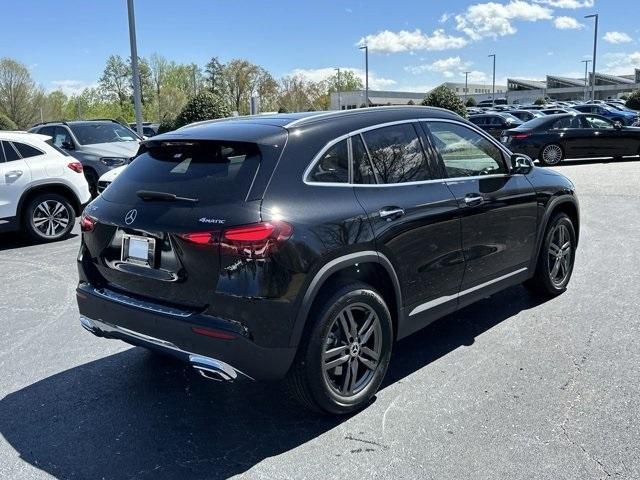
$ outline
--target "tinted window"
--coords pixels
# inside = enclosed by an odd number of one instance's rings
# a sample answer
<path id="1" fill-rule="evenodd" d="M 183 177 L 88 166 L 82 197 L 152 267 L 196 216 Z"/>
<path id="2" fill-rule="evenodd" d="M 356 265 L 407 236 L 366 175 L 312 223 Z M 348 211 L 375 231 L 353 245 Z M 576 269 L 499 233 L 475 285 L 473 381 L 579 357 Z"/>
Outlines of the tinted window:
<path id="1" fill-rule="evenodd" d="M 14 147 L 18 150 L 22 158 L 27 158 L 45 154 L 43 152 L 29 145 L 17 142 L 13 142 Z"/>
<path id="2" fill-rule="evenodd" d="M 54 130 L 53 137 L 53 142 L 56 146 L 61 148 L 63 144 L 68 143 L 73 145 L 73 141 L 67 129 L 64 127 L 57 126 Z"/>
<path id="3" fill-rule="evenodd" d="M 486 123 L 486 117 L 472 117 L 468 119 L 470 120 L 469 121 L 477 125 L 485 125 Z"/>
<path id="4" fill-rule="evenodd" d="M 53 137 L 54 137 L 55 126 L 47 126 L 45 127 L 43 127 L 36 132 L 43 135 L 47 135 Z"/>
<path id="5" fill-rule="evenodd" d="M 576 128 L 583 128 L 580 121 L 580 117 L 576 116 L 572 116 L 570 117 L 565 117 L 557 121 L 553 124 L 552 129 Z"/>
<path id="6" fill-rule="evenodd" d="M 116 142 L 135 141 L 138 139 L 133 131 L 117 123 L 105 122 L 94 122 L 96 123 L 76 124 L 71 124 L 70 127 L 80 144 L 85 145 Z"/>
<path id="7" fill-rule="evenodd" d="M 455 124 L 435 122 L 429 122 L 428 126 L 434 138 L 435 146 L 442 159 L 449 178 L 506 173 L 506 169 L 500 149 L 483 136 L 466 127 Z"/>
<path id="8" fill-rule="evenodd" d="M 20 159 L 20 158 L 18 154 L 14 148 L 12 147 L 11 143 L 6 141 L 2 141 L 2 145 L 4 150 L 5 156 L 5 158 L 7 162 L 14 161 Z"/>
<path id="9" fill-rule="evenodd" d="M 71 156 L 68 152 L 57 146 L 53 143 L 53 139 L 50 139 L 45 141 L 45 143 L 46 143 L 55 150 L 65 156 Z"/>
<path id="10" fill-rule="evenodd" d="M 590 116 L 585 116 L 586 124 L 587 122 L 588 127 L 596 129 L 614 129 L 613 124 L 604 119 L 598 117 Z"/>
<path id="11" fill-rule="evenodd" d="M 400 183 L 429 180 L 428 167 L 421 143 L 413 125 L 409 124 L 400 124 L 364 132 L 363 136 L 370 154 L 372 163 L 377 176 L 381 183 Z"/>
<path id="12" fill-rule="evenodd" d="M 375 184 L 376 181 L 372 165 L 360 135 L 352 136 L 352 148 L 354 167 L 354 182 L 357 184 Z"/>
<path id="13" fill-rule="evenodd" d="M 308 178 L 310 181 L 326 183 L 348 183 L 349 179 L 348 170 L 349 163 L 347 145 L 347 141 L 343 140 L 334 145 L 326 151 L 315 165 Z"/>
<path id="14" fill-rule="evenodd" d="M 157 191 L 174 194 L 178 196 L 199 199 L 199 205 L 207 205 L 244 200 L 259 167 L 261 159 L 261 152 L 257 144 L 236 142 L 200 141 L 202 142 L 173 142 L 168 145 L 164 143 L 144 148 L 141 153 L 126 169 L 126 174 L 118 176 L 104 194 L 106 200 L 113 201 L 134 203 L 139 200 L 136 195 L 137 190 Z"/>

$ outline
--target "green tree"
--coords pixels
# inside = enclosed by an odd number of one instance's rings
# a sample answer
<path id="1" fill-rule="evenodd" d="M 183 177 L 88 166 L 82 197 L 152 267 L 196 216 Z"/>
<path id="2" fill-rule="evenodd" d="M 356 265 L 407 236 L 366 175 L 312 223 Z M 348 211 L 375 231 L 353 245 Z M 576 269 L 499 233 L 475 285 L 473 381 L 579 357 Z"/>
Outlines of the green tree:
<path id="1" fill-rule="evenodd" d="M 231 112 L 228 106 L 220 96 L 207 91 L 203 91 L 188 101 L 184 108 L 177 117 L 174 126 L 176 128 L 195 122 L 226 117 L 230 116 Z"/>
<path id="2" fill-rule="evenodd" d="M 12 120 L 2 113 L 0 113 L 0 130 L 16 130 L 17 126 Z"/>
<path id="3" fill-rule="evenodd" d="M 426 96 L 421 105 L 443 108 L 454 112 L 463 117 L 467 117 L 465 105 L 455 92 L 451 89 L 443 85 L 442 85 L 430 91 Z"/>
<path id="4" fill-rule="evenodd" d="M 534 105 L 545 105 L 546 103 L 546 102 L 545 98 L 540 97 L 534 101 Z"/>
<path id="5" fill-rule="evenodd" d="M 23 64 L 15 60 L 8 58 L 2 58 L 0 61 L 0 112 L 6 116 L 20 128 L 25 128 L 30 126 L 39 116 L 39 109 L 43 94 L 42 90 L 37 86 L 33 80 L 27 67 Z"/>
<path id="6" fill-rule="evenodd" d="M 626 106 L 631 109 L 636 110 L 640 110 L 640 90 L 636 90 L 630 94 L 626 102 Z"/>
<path id="7" fill-rule="evenodd" d="M 224 66 L 219 60 L 218 57 L 212 57 L 209 62 L 205 66 L 205 79 L 208 86 L 211 91 L 215 93 L 221 93 L 222 86 L 223 82 L 222 77 Z"/>
<path id="8" fill-rule="evenodd" d="M 477 103 L 474 97 L 469 97 L 466 102 L 465 105 L 467 107 L 473 107 L 477 106 Z"/>
<path id="9" fill-rule="evenodd" d="M 120 55 L 112 55 L 108 57 L 104 70 L 99 80 L 101 89 L 108 100 L 113 100 L 117 101 L 123 110 L 126 103 L 129 101 L 131 93 L 131 71 L 129 63 L 124 60 Z"/>

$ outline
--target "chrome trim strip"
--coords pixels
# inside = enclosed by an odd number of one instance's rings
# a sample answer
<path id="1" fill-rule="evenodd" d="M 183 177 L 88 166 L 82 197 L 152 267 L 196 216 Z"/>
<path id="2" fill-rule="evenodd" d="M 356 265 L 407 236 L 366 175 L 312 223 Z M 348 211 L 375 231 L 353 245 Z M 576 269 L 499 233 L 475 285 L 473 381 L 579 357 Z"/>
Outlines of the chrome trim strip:
<path id="1" fill-rule="evenodd" d="M 417 306 L 409 313 L 409 317 L 414 315 L 430 309 L 447 302 L 458 298 L 508 278 L 528 270 L 526 266 L 517 270 L 493 279 L 460 292 L 456 294 L 440 297 Z"/>
<path id="2" fill-rule="evenodd" d="M 158 313 L 176 316 L 184 318 L 191 316 L 194 313 L 192 312 L 170 307 L 167 307 L 153 303 L 141 301 L 105 288 L 102 289 L 92 288 L 90 293 L 108 300 L 125 305 L 134 307 L 153 312 Z"/>

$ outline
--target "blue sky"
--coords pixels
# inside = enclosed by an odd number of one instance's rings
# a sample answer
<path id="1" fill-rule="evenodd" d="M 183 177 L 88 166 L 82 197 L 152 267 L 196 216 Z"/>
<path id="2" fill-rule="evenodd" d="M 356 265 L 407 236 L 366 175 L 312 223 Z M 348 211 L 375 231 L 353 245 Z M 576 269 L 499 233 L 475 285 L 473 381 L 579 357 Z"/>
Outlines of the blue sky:
<path id="1" fill-rule="evenodd" d="M 212 56 L 217 55 L 224 61 L 240 56 L 261 65 L 277 76 L 300 72 L 316 80 L 332 72 L 334 67 L 364 69 L 363 53 L 357 49 L 358 42 L 366 38 L 370 46 L 371 87 L 380 89 L 424 91 L 444 81 L 464 81 L 464 70 L 472 71 L 471 79 L 490 79 L 491 66 L 488 54 L 497 53 L 497 79 L 502 83 L 506 77 L 539 79 L 548 73 L 570 76 L 583 76 L 584 66 L 579 61 L 591 57 L 594 21 L 582 17 L 593 12 L 600 13 L 598 71 L 632 74 L 634 66 L 640 68 L 640 0 L 497 0 L 493 2 L 453 0 L 338 1 L 214 0 L 135 0 L 139 54 L 143 56 L 156 52 L 172 60 L 203 65 Z M 0 55 L 15 58 L 29 66 L 36 81 L 49 91 L 58 87 L 69 93 L 96 83 L 108 54 L 129 55 L 126 0 L 59 0 L 51 3 L 38 0 L 7 1 L 2 6 L 4 19 Z"/>

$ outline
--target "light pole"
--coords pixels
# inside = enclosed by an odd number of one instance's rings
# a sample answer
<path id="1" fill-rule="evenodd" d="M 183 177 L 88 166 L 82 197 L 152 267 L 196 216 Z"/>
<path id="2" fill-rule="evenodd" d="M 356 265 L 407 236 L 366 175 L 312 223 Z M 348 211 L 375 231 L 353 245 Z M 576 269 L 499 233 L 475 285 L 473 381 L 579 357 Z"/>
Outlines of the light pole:
<path id="1" fill-rule="evenodd" d="M 365 45 L 358 48 L 362 50 L 364 49 L 365 53 L 365 107 L 369 107 L 369 80 L 368 57 L 368 45 Z"/>
<path id="2" fill-rule="evenodd" d="M 583 100 L 586 101 L 588 96 L 588 64 L 592 61 L 590 60 L 583 60 L 580 62 L 585 63 L 585 73 L 584 82 L 585 80 L 584 96 Z"/>
<path id="3" fill-rule="evenodd" d="M 496 55 L 494 54 L 490 54 L 492 55 L 488 55 L 488 57 L 493 57 L 493 73 L 492 92 L 492 106 L 495 106 L 495 73 Z"/>
<path id="4" fill-rule="evenodd" d="M 341 89 L 340 72 L 340 68 L 333 69 L 337 71 L 337 84 L 338 102 L 338 110 L 341 110 Z"/>
<path id="5" fill-rule="evenodd" d="M 583 18 L 595 18 L 594 43 L 593 49 L 592 68 L 591 91 L 591 101 L 595 100 L 595 90 L 596 60 L 597 44 L 598 26 L 599 14 L 591 14 L 593 15 L 588 15 Z"/>
<path id="6" fill-rule="evenodd" d="M 465 106 L 468 100 L 468 74 L 472 72 L 468 71 L 466 71 L 464 72 L 465 76 L 465 92 L 464 90 L 465 96 L 464 94 L 465 102 Z"/>
<path id="7" fill-rule="evenodd" d="M 135 17 L 133 0 L 127 0 L 130 43 L 133 84 L 134 103 L 136 122 L 136 131 L 141 138 L 143 134 L 142 127 L 141 98 L 140 85 L 140 81 L 135 26 Z"/>

